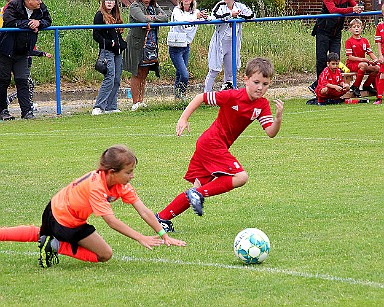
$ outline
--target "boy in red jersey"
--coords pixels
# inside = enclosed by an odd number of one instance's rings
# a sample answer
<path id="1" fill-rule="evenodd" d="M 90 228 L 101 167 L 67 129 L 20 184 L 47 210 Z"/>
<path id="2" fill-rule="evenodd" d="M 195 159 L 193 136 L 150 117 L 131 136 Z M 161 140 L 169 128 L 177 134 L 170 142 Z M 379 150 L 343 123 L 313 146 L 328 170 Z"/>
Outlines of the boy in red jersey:
<path id="1" fill-rule="evenodd" d="M 327 57 L 327 66 L 320 75 L 318 80 L 318 84 L 315 90 L 317 97 L 318 101 L 318 105 L 322 105 L 340 103 L 341 101 L 340 97 L 350 90 L 350 88 L 348 84 L 343 81 L 342 75 L 339 68 L 339 57 L 337 53 L 330 52 Z"/>
<path id="2" fill-rule="evenodd" d="M 376 45 L 377 43 L 379 60 L 378 61 L 380 65 L 380 69 L 378 74 L 377 83 L 377 100 L 373 103 L 377 105 L 382 103 L 382 98 L 384 90 L 384 58 L 383 54 L 384 50 L 383 51 L 384 35 L 384 23 L 380 22 L 376 27 L 375 40 Z M 382 13 L 384 16 L 384 6 L 383 4 L 381 11 L 382 9 Z"/>
<path id="3" fill-rule="evenodd" d="M 134 178 L 134 170 L 137 164 L 137 158 L 125 145 L 115 145 L 105 150 L 101 157 L 98 169 L 88 173 L 77 179 L 61 190 L 51 199 L 44 211 L 42 217 L 42 224 L 41 228 L 34 226 L 21 226 L 0 228 L 0 241 L 39 242 L 40 253 L 39 264 L 43 267 L 49 267 L 58 262 L 58 254 L 66 255 L 83 261 L 98 262 L 108 261 L 112 256 L 112 249 L 96 231 L 94 226 L 87 224 L 87 219 L 92 213 L 96 216 L 101 216 L 110 227 L 124 235 L 137 241 L 148 249 L 163 244 L 181 246 L 187 245 L 184 241 L 171 238 L 164 231 L 152 211 L 148 209 L 140 199 L 129 182 Z M 124 203 L 131 204 L 141 217 L 159 236 L 146 236 L 136 231 L 114 216 L 111 203 L 120 198 Z"/>
<path id="4" fill-rule="evenodd" d="M 350 89 L 356 97 L 361 97 L 360 88 L 365 73 L 369 73 L 368 77 L 363 85 L 363 90 L 368 91 L 371 96 L 376 96 L 377 92 L 373 86 L 377 75 L 379 71 L 379 67 L 377 64 L 378 59 L 374 54 L 367 39 L 361 36 L 363 28 L 361 19 L 355 18 L 350 23 L 350 27 L 349 29 L 352 34 L 351 38 L 348 38 L 345 44 L 347 59 L 346 65 L 350 70 L 352 72 L 358 72 L 354 83 Z M 366 58 L 366 53 L 370 58 L 371 59 Z"/>
<path id="5" fill-rule="evenodd" d="M 184 178 L 193 184 L 193 188 L 181 193 L 164 209 L 156 215 L 160 223 L 167 232 L 174 231 L 173 224 L 170 220 L 185 211 L 191 206 L 195 213 L 200 216 L 203 214 L 203 206 L 204 198 L 224 193 L 247 183 L 248 175 L 238 160 L 229 152 L 229 148 L 245 129 L 255 120 L 259 122 L 268 136 L 272 138 L 276 136 L 280 129 L 284 104 L 280 99 L 275 100 L 276 108 L 275 120 L 274 121 L 268 100 L 263 97 L 270 85 L 274 72 L 273 64 L 266 58 L 254 58 L 247 63 L 244 80 L 246 88 L 225 90 L 218 92 L 207 92 L 197 95 L 189 104 L 182 114 L 176 126 L 176 133 L 179 137 L 186 128 L 190 132 L 188 120 L 192 113 L 203 103 L 220 108 L 217 118 L 205 132 L 197 139 L 196 149 L 191 160 L 186 174 Z"/>

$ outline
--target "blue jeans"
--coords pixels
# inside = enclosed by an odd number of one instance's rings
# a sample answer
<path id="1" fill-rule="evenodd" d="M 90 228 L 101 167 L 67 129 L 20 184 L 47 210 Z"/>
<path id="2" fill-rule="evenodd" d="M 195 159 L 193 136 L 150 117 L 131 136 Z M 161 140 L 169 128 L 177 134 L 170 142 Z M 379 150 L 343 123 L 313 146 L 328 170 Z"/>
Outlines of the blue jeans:
<path id="1" fill-rule="evenodd" d="M 170 57 L 174 66 L 176 70 L 175 89 L 178 88 L 184 92 L 186 91 L 187 83 L 188 85 L 189 75 L 188 70 L 187 68 L 189 59 L 190 51 L 190 47 L 188 44 L 187 47 L 169 47 L 169 51 Z"/>
<path id="2" fill-rule="evenodd" d="M 116 55 L 113 52 L 106 50 L 101 49 L 101 55 L 105 50 L 105 57 L 108 61 L 107 68 L 107 74 L 105 75 L 100 88 L 99 91 L 94 108 L 99 108 L 106 111 L 115 110 L 117 109 L 117 98 L 120 85 L 121 76 L 122 72 L 122 54 Z"/>

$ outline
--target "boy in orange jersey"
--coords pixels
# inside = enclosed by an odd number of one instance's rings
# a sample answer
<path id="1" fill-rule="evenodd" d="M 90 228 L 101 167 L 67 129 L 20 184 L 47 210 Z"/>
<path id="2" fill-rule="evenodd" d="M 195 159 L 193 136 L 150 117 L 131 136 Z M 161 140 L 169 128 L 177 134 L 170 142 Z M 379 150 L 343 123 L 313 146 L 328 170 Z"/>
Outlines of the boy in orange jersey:
<path id="1" fill-rule="evenodd" d="M 360 88 L 365 73 L 369 73 L 368 77 L 363 85 L 363 90 L 368 91 L 371 96 L 376 96 L 378 91 L 372 86 L 375 82 L 376 77 L 379 71 L 379 67 L 377 64 L 378 59 L 374 54 L 367 39 L 361 36 L 363 28 L 361 19 L 355 18 L 350 23 L 350 27 L 349 29 L 352 34 L 352 36 L 346 40 L 345 46 L 347 58 L 346 66 L 350 69 L 351 72 L 358 72 L 355 81 L 350 89 L 356 97 L 361 97 Z M 366 53 L 370 58 L 371 59 L 366 58 Z"/>
<path id="2" fill-rule="evenodd" d="M 108 261 L 112 256 L 112 249 L 96 231 L 94 226 L 87 224 L 88 217 L 92 214 L 102 217 L 110 227 L 124 235 L 137 241 L 148 249 L 163 244 L 168 245 L 185 246 L 186 242 L 169 237 L 158 222 L 153 212 L 144 205 L 129 182 L 134 178 L 134 170 L 137 164 L 137 158 L 125 145 L 115 145 L 105 150 L 101 157 L 98 170 L 89 172 L 82 177 L 74 181 L 57 193 L 48 204 L 43 213 L 41 227 L 31 226 L 21 226 L 0 228 L 0 241 L 39 242 L 40 253 L 39 264 L 45 268 L 58 263 L 58 254 L 66 255 L 83 261 L 98 262 Z M 131 204 L 141 217 L 158 235 L 154 236 L 146 236 L 136 231 L 114 216 L 111 203 L 120 198 L 127 204 Z"/>
<path id="3" fill-rule="evenodd" d="M 348 92 L 350 88 L 348 84 L 344 82 L 339 68 L 339 57 L 337 53 L 332 52 L 327 55 L 327 66 L 320 75 L 318 80 L 318 84 L 315 90 L 317 97 L 318 101 L 318 105 L 322 105 L 340 103 L 343 101 L 339 98 L 342 96 L 347 92 Z"/>

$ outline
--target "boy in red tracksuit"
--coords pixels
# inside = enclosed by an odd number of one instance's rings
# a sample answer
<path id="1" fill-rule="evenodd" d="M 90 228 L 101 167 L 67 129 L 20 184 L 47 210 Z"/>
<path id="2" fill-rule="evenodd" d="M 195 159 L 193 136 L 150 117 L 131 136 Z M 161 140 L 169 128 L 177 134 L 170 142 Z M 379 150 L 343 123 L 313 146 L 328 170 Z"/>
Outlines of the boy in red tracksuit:
<path id="1" fill-rule="evenodd" d="M 363 90 L 368 91 L 371 96 L 376 96 L 378 91 L 371 85 L 375 83 L 376 77 L 379 71 L 379 67 L 377 64 L 378 59 L 374 54 L 367 39 L 361 36 L 363 28 L 361 19 L 355 18 L 350 22 L 350 26 L 349 30 L 353 35 L 346 41 L 345 46 L 347 58 L 346 66 L 349 68 L 351 72 L 358 72 L 355 81 L 350 89 L 353 93 L 355 97 L 361 97 L 360 86 L 364 77 L 365 73 L 369 73 L 368 77 L 363 85 Z M 370 58 L 371 59 L 366 58 L 366 53 Z"/>
<path id="2" fill-rule="evenodd" d="M 318 105 L 322 105 L 340 103 L 342 100 L 339 98 L 349 91 L 350 88 L 348 84 L 343 81 L 343 78 L 339 68 L 339 57 L 337 53 L 330 52 L 327 57 L 327 66 L 320 75 L 318 80 L 318 84 L 315 90 L 317 97 L 318 101 Z"/>

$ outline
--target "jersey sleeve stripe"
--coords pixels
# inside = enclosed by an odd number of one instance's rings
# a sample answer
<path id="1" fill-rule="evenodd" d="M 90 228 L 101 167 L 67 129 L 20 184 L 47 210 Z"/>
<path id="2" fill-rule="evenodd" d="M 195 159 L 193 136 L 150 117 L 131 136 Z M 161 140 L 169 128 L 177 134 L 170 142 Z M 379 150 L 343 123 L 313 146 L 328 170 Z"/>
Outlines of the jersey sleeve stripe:
<path id="1" fill-rule="evenodd" d="M 217 106 L 215 94 L 215 92 L 208 92 L 207 95 L 207 100 L 208 104 L 213 106 Z"/>
<path id="2" fill-rule="evenodd" d="M 273 123 L 273 116 L 271 115 L 267 115 L 269 116 L 263 116 L 258 118 L 259 123 L 263 126 L 269 123 Z"/>

